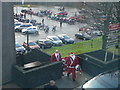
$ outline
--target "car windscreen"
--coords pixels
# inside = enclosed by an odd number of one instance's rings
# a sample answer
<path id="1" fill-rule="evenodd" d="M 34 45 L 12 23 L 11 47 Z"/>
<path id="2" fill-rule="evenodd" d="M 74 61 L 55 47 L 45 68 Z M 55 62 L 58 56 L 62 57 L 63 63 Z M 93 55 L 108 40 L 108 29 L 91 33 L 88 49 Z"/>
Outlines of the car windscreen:
<path id="1" fill-rule="evenodd" d="M 63 36 L 65 40 L 66 39 L 70 39 L 70 37 L 68 36 Z"/>
<path id="2" fill-rule="evenodd" d="M 19 23 L 13 25 L 17 26 L 22 25 Z"/>
<path id="3" fill-rule="evenodd" d="M 32 46 L 36 45 L 36 43 L 32 42 L 30 42 L 29 45 Z"/>
<path id="4" fill-rule="evenodd" d="M 48 44 L 52 42 L 50 41 L 44 41 L 44 43 Z"/>
<path id="5" fill-rule="evenodd" d="M 29 27 L 33 25 L 31 25 L 21 25 L 21 27 Z"/>
<path id="6" fill-rule="evenodd" d="M 54 42 L 55 41 L 58 41 L 60 39 L 56 37 L 53 37 Z"/>
<path id="7" fill-rule="evenodd" d="M 83 33 L 83 36 L 88 37 L 89 37 L 91 36 L 86 33 Z"/>
<path id="8" fill-rule="evenodd" d="M 25 27 L 29 27 L 33 25 L 25 25 Z"/>

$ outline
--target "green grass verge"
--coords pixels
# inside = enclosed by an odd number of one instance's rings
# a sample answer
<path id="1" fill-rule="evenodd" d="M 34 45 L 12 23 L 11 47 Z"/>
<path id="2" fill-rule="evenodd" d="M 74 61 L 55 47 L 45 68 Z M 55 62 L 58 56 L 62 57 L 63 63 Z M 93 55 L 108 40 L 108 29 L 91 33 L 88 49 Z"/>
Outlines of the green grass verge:
<path id="1" fill-rule="evenodd" d="M 84 41 L 72 44 L 65 45 L 60 47 L 59 45 L 59 47 L 55 47 L 47 49 L 44 49 L 43 51 L 51 55 L 51 54 L 55 52 L 55 50 L 59 50 L 60 54 L 61 52 L 62 57 L 65 57 L 69 55 L 71 51 L 72 53 L 73 51 L 76 55 L 79 54 L 89 52 L 98 50 L 102 49 L 102 40 L 100 36 L 99 38 L 95 38 L 93 41 L 91 40 Z M 93 47 L 91 47 L 91 43 L 93 42 Z"/>

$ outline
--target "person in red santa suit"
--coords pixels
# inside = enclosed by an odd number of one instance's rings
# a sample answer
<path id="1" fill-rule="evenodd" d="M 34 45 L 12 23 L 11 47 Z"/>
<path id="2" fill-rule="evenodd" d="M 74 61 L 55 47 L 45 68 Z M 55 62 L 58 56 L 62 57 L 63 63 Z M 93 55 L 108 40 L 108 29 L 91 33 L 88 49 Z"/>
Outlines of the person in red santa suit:
<path id="1" fill-rule="evenodd" d="M 72 74 L 72 78 L 74 82 L 76 78 L 76 67 L 75 69 L 76 65 L 79 65 L 78 57 L 74 55 L 73 51 L 72 53 L 71 51 L 70 56 L 67 57 L 66 62 L 68 70 L 67 76 L 69 77 L 69 74 L 73 73 Z"/>
<path id="2" fill-rule="evenodd" d="M 55 52 L 56 53 L 53 53 L 50 59 L 50 61 L 51 63 L 57 61 L 62 61 L 61 56 L 61 55 L 57 49 Z"/>

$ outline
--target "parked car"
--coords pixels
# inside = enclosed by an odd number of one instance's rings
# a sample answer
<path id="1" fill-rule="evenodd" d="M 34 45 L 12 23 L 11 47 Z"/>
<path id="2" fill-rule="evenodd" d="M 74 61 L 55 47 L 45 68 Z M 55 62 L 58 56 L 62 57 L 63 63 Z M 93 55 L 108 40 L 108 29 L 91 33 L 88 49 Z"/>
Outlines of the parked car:
<path id="1" fill-rule="evenodd" d="M 45 38 L 53 42 L 53 46 L 62 46 L 62 41 L 56 36 L 48 36 Z"/>
<path id="2" fill-rule="evenodd" d="M 30 23 L 32 23 L 32 25 L 35 25 L 37 21 L 34 19 L 29 20 Z"/>
<path id="3" fill-rule="evenodd" d="M 14 27 L 18 26 L 23 24 L 24 23 L 17 21 L 19 22 L 15 22 L 14 25 Z"/>
<path id="4" fill-rule="evenodd" d="M 73 25 L 74 25 L 76 21 L 71 19 L 70 18 L 67 22 L 68 24 Z"/>
<path id="5" fill-rule="evenodd" d="M 73 44 L 74 43 L 74 39 L 65 34 L 58 34 L 60 35 L 56 35 L 58 36 L 60 40 L 63 40 L 61 41 L 65 44 Z"/>
<path id="6" fill-rule="evenodd" d="M 39 11 L 37 14 L 37 16 L 42 17 L 45 15 Z"/>
<path id="7" fill-rule="evenodd" d="M 95 35 L 100 36 L 102 36 L 102 31 L 97 31 L 99 30 L 91 32 Z"/>
<path id="8" fill-rule="evenodd" d="M 22 9 L 21 12 L 23 13 L 27 13 L 27 10 L 26 9 Z"/>
<path id="9" fill-rule="evenodd" d="M 25 53 L 26 49 L 20 44 L 16 44 L 16 54 L 21 54 Z"/>
<path id="10" fill-rule="evenodd" d="M 22 30 L 22 33 L 27 34 L 27 32 L 31 34 L 38 34 L 39 32 L 39 30 L 37 26 L 31 26 Z"/>
<path id="11" fill-rule="evenodd" d="M 89 90 L 91 87 L 92 90 L 96 90 L 98 88 L 105 89 L 103 90 L 108 90 L 112 89 L 113 90 L 118 90 L 116 89 L 120 88 L 119 78 L 120 76 L 120 70 L 114 70 L 110 71 L 107 72 L 103 73 L 102 73 L 91 79 L 82 85 L 81 84 L 78 88 L 77 86 L 77 89 L 74 90 Z"/>
<path id="12" fill-rule="evenodd" d="M 22 29 L 24 29 L 28 27 L 33 26 L 31 23 L 24 23 L 20 25 L 15 27 L 15 31 L 23 32 L 22 31 Z"/>
<path id="13" fill-rule="evenodd" d="M 29 23 L 29 19 L 19 18 L 18 21 L 25 23 Z"/>
<path id="14" fill-rule="evenodd" d="M 76 34 L 75 33 L 75 37 L 79 39 L 88 40 L 92 39 L 91 38 L 91 36 L 85 32 L 81 32 Z"/>
<path id="15" fill-rule="evenodd" d="M 47 48 L 51 48 L 53 44 L 52 41 L 44 39 L 40 39 L 35 42 L 40 46 L 40 48 L 44 49 Z"/>
<path id="16" fill-rule="evenodd" d="M 64 11 L 59 11 L 61 12 L 57 12 L 56 15 L 59 16 L 64 16 L 68 15 L 68 12 Z"/>
<path id="17" fill-rule="evenodd" d="M 28 43 L 28 46 L 26 41 L 25 43 L 24 41 L 23 45 L 25 48 L 32 49 L 39 49 L 40 48 L 38 44 L 34 42 L 33 43 L 32 41 Z"/>

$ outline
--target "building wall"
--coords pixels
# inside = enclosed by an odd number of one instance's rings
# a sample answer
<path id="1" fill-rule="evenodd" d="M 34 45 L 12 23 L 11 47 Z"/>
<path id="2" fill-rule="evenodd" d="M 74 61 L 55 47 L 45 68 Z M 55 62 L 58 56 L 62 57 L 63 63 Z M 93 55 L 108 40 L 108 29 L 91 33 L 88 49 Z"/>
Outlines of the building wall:
<path id="1" fill-rule="evenodd" d="M 0 22 L 0 86 L 2 83 L 2 22 Z M 2 3 L 0 1 L 0 21 L 2 21 L 2 13 L 1 15 L 2 9 Z"/>
<path id="2" fill-rule="evenodd" d="M 14 24 L 13 9 L 13 4 L 11 3 L 6 2 L 2 2 L 2 21 L 1 19 L 2 23 L 2 43 L 1 41 L 2 45 L 2 84 L 6 83 L 10 81 L 11 81 L 12 73 L 12 69 L 13 63 L 14 65 L 16 61 L 15 58 L 16 54 L 15 53 L 15 37 L 14 28 Z"/>

